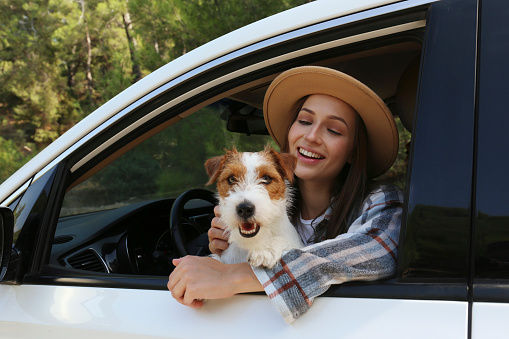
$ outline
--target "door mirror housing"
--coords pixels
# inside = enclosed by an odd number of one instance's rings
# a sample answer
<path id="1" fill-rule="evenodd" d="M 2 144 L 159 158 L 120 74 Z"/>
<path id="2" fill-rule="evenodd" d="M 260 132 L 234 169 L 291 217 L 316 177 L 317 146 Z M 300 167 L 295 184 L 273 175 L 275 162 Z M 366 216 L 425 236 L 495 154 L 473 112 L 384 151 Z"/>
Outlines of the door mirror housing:
<path id="1" fill-rule="evenodd" d="M 9 262 L 12 246 L 13 239 L 14 219 L 13 212 L 9 208 L 5 207 L 0 207 L 0 281 L 2 281 L 6 273 Z"/>

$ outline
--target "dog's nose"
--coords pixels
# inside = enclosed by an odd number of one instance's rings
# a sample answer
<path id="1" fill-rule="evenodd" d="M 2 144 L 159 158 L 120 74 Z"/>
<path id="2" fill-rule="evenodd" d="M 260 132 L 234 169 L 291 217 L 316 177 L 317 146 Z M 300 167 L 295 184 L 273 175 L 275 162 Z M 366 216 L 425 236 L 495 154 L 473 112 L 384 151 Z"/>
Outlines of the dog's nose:
<path id="1" fill-rule="evenodd" d="M 237 213 L 241 218 L 246 219 L 251 218 L 249 217 L 253 216 L 255 210 L 255 206 L 250 202 L 245 201 L 245 202 L 240 203 L 237 207 Z"/>

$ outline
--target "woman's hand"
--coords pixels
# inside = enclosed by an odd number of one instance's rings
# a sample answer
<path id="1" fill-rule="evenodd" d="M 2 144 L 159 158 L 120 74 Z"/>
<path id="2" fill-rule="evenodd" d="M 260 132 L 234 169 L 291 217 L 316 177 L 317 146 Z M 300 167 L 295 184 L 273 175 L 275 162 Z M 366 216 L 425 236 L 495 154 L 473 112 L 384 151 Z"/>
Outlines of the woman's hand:
<path id="1" fill-rule="evenodd" d="M 215 216 L 211 222 L 211 227 L 208 232 L 209 244 L 209 248 L 211 253 L 219 255 L 228 247 L 228 243 L 229 233 L 225 232 L 226 226 L 220 221 L 220 217 L 219 206 L 215 206 L 214 210 Z"/>
<path id="2" fill-rule="evenodd" d="M 198 308 L 203 306 L 203 300 L 208 299 L 215 299 L 226 298 L 238 293 L 259 291 L 263 291 L 263 289 L 248 263 L 232 264 L 228 265 L 210 257 L 187 256 L 179 259 L 174 259 L 173 263 L 176 267 L 169 277 L 167 286 L 174 298 L 181 304 L 194 308 Z"/>

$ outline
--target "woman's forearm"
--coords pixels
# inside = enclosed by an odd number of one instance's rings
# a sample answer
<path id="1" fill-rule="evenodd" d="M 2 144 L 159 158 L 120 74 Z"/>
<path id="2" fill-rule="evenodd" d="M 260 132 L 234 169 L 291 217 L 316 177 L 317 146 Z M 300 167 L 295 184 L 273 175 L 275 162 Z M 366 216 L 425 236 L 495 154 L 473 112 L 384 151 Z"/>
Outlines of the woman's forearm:
<path id="1" fill-rule="evenodd" d="M 248 263 L 241 263 L 239 264 L 229 265 L 231 269 L 230 282 L 231 285 L 236 294 L 241 293 L 256 292 L 263 291 L 263 287 L 254 273 L 251 267 Z"/>

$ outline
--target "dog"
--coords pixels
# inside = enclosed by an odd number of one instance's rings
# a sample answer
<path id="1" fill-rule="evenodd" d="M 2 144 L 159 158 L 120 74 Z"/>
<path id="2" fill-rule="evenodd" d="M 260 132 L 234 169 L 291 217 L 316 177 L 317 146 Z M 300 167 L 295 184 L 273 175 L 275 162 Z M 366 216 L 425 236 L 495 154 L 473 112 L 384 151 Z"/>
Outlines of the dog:
<path id="1" fill-rule="evenodd" d="M 217 182 L 216 186 L 221 214 L 220 219 L 226 226 L 226 232 L 230 232 L 228 248 L 219 256 L 211 255 L 223 263 L 238 263 L 248 261 L 251 265 L 272 268 L 279 260 L 286 250 L 303 247 L 300 237 L 295 228 L 291 223 L 288 216 L 288 209 L 292 201 L 292 192 L 290 186 L 293 182 L 296 163 L 296 157 L 287 153 L 279 153 L 268 146 L 261 152 L 239 152 L 234 148 L 226 151 L 224 155 L 208 159 L 205 163 L 205 167 L 210 179 L 207 185 Z"/>

